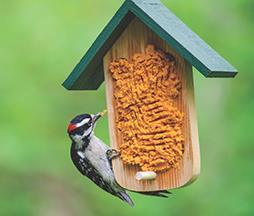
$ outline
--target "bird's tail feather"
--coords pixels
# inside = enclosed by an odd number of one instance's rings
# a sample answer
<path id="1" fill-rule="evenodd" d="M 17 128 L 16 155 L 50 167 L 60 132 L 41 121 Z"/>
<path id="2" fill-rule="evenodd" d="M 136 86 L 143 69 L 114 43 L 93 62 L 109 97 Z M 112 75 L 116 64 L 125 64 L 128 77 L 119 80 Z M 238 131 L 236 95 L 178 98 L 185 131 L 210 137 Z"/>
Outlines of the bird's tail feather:
<path id="1" fill-rule="evenodd" d="M 123 191 L 118 193 L 118 197 L 122 200 L 126 202 L 131 206 L 132 206 L 133 208 L 134 204 L 131 198 L 130 197 L 126 192 Z"/>
<path id="2" fill-rule="evenodd" d="M 170 192 L 165 190 L 163 191 L 159 191 L 145 192 L 138 192 L 141 194 L 150 196 L 154 196 L 168 198 L 168 195 L 172 193 Z"/>

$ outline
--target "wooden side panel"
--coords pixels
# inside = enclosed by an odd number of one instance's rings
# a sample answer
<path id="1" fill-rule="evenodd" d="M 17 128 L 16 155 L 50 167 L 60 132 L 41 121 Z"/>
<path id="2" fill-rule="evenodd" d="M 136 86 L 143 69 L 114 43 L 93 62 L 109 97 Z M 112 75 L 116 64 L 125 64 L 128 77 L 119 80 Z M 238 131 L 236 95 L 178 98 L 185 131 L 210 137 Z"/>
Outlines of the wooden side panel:
<path id="1" fill-rule="evenodd" d="M 181 95 L 176 103 L 177 107 L 183 112 L 185 113 L 185 123 L 183 129 L 185 140 L 185 152 L 179 169 L 172 169 L 164 173 L 159 173 L 157 179 L 152 181 L 137 181 L 135 178 L 136 171 L 140 171 L 138 167 L 131 166 L 127 166 L 118 158 L 113 161 L 113 167 L 117 182 L 123 187 L 135 191 L 152 191 L 169 189 L 181 187 L 193 181 L 199 175 L 200 167 L 200 157 L 197 125 L 194 100 L 192 67 L 170 47 L 156 35 L 140 21 L 136 18 L 135 18 L 114 45 L 108 52 L 104 58 L 104 69 L 106 85 L 106 92 L 108 111 L 110 135 L 111 146 L 116 149 L 119 149 L 118 145 L 122 142 L 121 135 L 117 130 L 115 126 L 115 118 L 116 113 L 114 107 L 114 84 L 110 73 L 108 69 L 110 62 L 121 57 L 129 59 L 135 53 L 140 52 L 144 52 L 147 44 L 153 44 L 158 48 L 170 53 L 175 57 L 177 64 L 176 68 L 178 76 L 182 83 L 182 90 Z"/>

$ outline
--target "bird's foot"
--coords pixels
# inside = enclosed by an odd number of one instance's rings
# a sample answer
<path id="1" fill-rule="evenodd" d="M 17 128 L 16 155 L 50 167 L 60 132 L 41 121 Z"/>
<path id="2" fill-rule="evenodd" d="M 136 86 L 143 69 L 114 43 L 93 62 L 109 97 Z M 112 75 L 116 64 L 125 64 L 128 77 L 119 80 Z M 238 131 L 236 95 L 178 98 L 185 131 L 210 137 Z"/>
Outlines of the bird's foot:
<path id="1" fill-rule="evenodd" d="M 107 150 L 106 154 L 109 161 L 113 161 L 111 160 L 113 159 L 120 156 L 120 152 L 118 150 L 114 149 L 110 149 L 108 150 Z"/>

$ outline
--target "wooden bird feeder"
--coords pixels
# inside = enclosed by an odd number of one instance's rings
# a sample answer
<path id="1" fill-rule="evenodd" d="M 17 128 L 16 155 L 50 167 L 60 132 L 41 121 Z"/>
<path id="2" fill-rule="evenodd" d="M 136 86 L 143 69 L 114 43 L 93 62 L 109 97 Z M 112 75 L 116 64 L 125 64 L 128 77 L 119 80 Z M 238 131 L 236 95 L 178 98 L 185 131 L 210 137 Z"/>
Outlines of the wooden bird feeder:
<path id="1" fill-rule="evenodd" d="M 194 100 L 193 78 L 192 67 L 193 66 L 206 77 L 233 77 L 237 74 L 237 70 L 232 66 L 209 46 L 197 35 L 193 32 L 158 0 L 126 0 L 116 13 L 69 76 L 62 85 L 69 90 L 97 90 L 105 79 L 106 85 L 106 92 L 110 134 L 111 148 L 119 149 L 119 145 L 123 142 L 121 133 L 116 129 L 116 114 L 113 82 L 112 75 L 109 71 L 110 62 L 120 58 L 130 59 L 136 53 L 143 53 L 147 44 L 153 44 L 159 49 L 173 56 L 176 62 L 176 72 L 182 84 L 181 95 L 177 100 L 176 105 L 184 114 L 184 125 L 182 129 L 184 136 L 184 152 L 179 168 L 173 168 L 158 174 L 156 180 L 142 181 L 135 180 L 135 174 L 141 169 L 137 166 L 132 166 L 124 164 L 120 158 L 113 160 L 113 167 L 117 182 L 124 188 L 134 191 L 152 191 L 172 189 L 184 186 L 190 184 L 199 176 L 200 170 L 200 155 L 197 124 L 196 111 Z"/>

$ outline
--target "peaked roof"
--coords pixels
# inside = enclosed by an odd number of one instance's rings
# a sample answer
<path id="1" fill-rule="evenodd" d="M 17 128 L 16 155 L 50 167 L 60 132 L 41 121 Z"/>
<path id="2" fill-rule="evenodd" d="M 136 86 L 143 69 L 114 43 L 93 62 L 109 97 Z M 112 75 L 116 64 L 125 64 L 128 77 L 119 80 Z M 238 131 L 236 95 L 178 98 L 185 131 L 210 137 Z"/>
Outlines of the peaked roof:
<path id="1" fill-rule="evenodd" d="M 190 29 L 167 8 L 158 0 L 125 0 L 125 1 L 83 57 L 63 84 L 64 87 L 70 90 L 94 90 L 98 88 L 104 80 L 103 67 L 103 57 L 128 25 L 133 18 L 137 17 L 172 47 L 184 58 L 206 77 L 233 77 L 237 74 L 237 70 L 231 65 L 208 45 L 196 34 Z"/>

